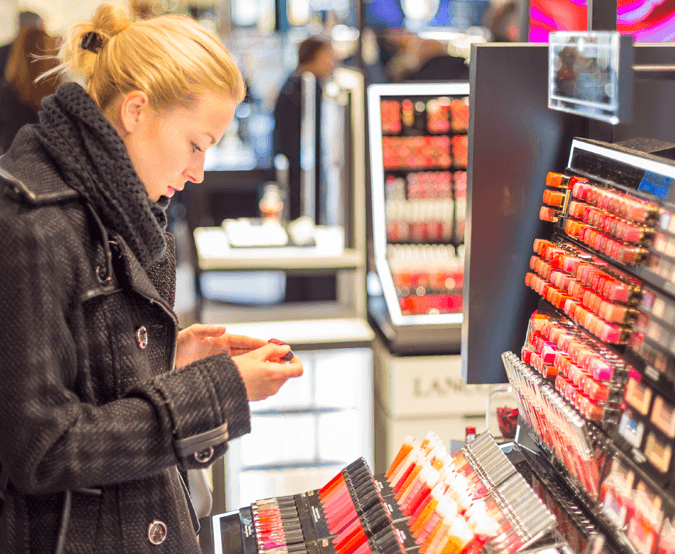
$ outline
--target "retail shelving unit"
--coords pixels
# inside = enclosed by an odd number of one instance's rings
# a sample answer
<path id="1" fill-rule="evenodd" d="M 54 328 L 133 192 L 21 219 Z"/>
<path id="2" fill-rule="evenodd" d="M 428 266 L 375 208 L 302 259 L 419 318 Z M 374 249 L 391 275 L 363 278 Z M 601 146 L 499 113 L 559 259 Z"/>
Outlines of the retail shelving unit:
<path id="1" fill-rule="evenodd" d="M 590 521 L 586 542 L 595 534 L 604 536 L 609 549 L 624 554 L 667 552 L 672 547 L 675 510 L 672 450 L 675 446 L 675 325 L 670 314 L 675 313 L 675 257 L 675 224 L 675 163 L 658 155 L 670 155 L 675 145 L 654 141 L 631 142 L 633 148 L 577 138 L 572 143 L 568 164 L 563 174 L 549 173 L 541 216 L 554 222 L 553 234 L 536 239 L 525 283 L 540 296 L 538 309 L 531 317 L 527 335 L 519 355 L 509 353 L 503 357 L 508 376 L 517 393 L 521 409 L 521 436 L 528 446 L 530 464 L 554 474 L 577 499 Z M 638 143 L 649 146 L 648 152 L 636 150 Z"/>
<path id="2" fill-rule="evenodd" d="M 672 317 L 665 316 L 673 303 L 671 218 L 675 169 L 671 143 L 635 138 L 643 134 L 665 140 L 664 121 L 673 122 L 671 105 L 657 100 L 673 83 L 636 81 L 633 121 L 612 128 L 607 133 L 622 142 L 613 144 L 582 138 L 598 128 L 595 121 L 547 109 L 548 47 L 516 44 L 476 46 L 472 52 L 470 148 L 467 238 L 467 285 L 462 344 L 464 378 L 471 383 L 496 382 L 506 374 L 520 401 L 519 427 L 510 457 L 558 519 L 558 530 L 567 543 L 554 546 L 559 551 L 653 554 L 672 550 L 673 487 L 671 413 L 673 404 Z M 635 64 L 668 63 L 672 47 L 635 46 Z"/>
<path id="3" fill-rule="evenodd" d="M 439 84 L 372 85 L 368 90 L 369 130 L 372 206 L 374 267 L 383 294 L 371 296 L 369 308 L 370 316 L 386 338 L 391 352 L 411 354 L 458 353 L 462 318 L 463 242 L 466 207 L 466 176 L 468 141 L 469 83 Z"/>
<path id="4" fill-rule="evenodd" d="M 369 317 L 378 334 L 375 347 L 375 471 L 385 471 L 404 436 L 418 434 L 425 428 L 449 439 L 463 440 L 467 425 L 483 430 L 484 414 L 489 386 L 465 385 L 461 377 L 460 334 L 463 317 L 462 313 L 464 270 L 463 247 L 466 210 L 466 192 L 469 109 L 469 86 L 467 82 L 372 85 L 368 90 L 368 101 L 373 240 L 371 277 L 377 286 L 369 287 Z"/>

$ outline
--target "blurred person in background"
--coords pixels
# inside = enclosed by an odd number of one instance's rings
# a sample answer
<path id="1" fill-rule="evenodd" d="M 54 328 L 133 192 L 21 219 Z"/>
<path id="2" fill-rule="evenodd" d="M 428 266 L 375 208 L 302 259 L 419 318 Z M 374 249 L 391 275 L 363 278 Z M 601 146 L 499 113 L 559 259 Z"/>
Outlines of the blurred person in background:
<path id="1" fill-rule="evenodd" d="M 19 14 L 18 25 L 19 30 L 26 26 L 33 29 L 44 30 L 44 22 L 38 14 L 30 11 L 24 11 Z M 0 46 L 0 76 L 4 75 L 6 68 L 10 50 L 13 42 Z"/>
<path id="2" fill-rule="evenodd" d="M 57 66 L 57 61 L 44 56 L 56 54 L 56 39 L 50 36 L 43 30 L 24 25 L 16 39 L 12 43 L 4 78 L 0 78 L 0 154 L 8 150 L 19 129 L 26 124 L 38 122 L 38 113 L 41 109 L 42 99 L 55 92 L 61 79 L 52 77 L 35 82 L 38 76 Z"/>
<path id="3" fill-rule="evenodd" d="M 389 82 L 401 82 L 405 77 L 420 68 L 420 62 L 418 56 L 421 39 L 416 35 L 406 30 L 393 28 L 388 30 L 381 42 L 381 49 L 387 53 L 388 59 L 384 64 L 384 73 Z"/>
<path id="4" fill-rule="evenodd" d="M 520 37 L 520 9 L 518 0 L 507 0 L 495 1 L 493 0 L 486 10 L 483 17 L 483 26 L 487 28 L 491 34 L 491 40 L 494 42 L 518 42 Z"/>
<path id="5" fill-rule="evenodd" d="M 278 96 L 274 111 L 275 127 L 273 137 L 274 155 L 283 154 L 288 158 L 289 164 L 289 207 L 290 219 L 294 220 L 301 216 L 301 164 L 300 147 L 301 143 L 302 95 L 301 83 L 303 73 L 310 72 L 316 77 L 316 141 L 320 144 L 321 121 L 320 98 L 322 82 L 331 76 L 336 65 L 336 58 L 329 38 L 318 35 L 309 37 L 301 43 L 298 52 L 298 65 L 283 85 Z M 290 302 L 313 300 L 335 300 L 335 276 L 323 277 L 287 277 L 285 301 Z M 319 164 L 317 159 L 317 172 Z"/>
<path id="6" fill-rule="evenodd" d="M 422 81 L 426 82 L 433 81 L 461 80 L 465 81 L 469 81 L 469 67 L 463 58 L 450 55 L 447 48 L 440 41 L 431 39 L 422 39 L 417 46 L 417 58 L 418 68 L 402 77 L 403 81 Z"/>
<path id="7" fill-rule="evenodd" d="M 336 61 L 330 39 L 320 36 L 311 36 L 301 43 L 298 52 L 298 65 L 282 86 L 276 101 L 274 111 L 275 127 L 273 137 L 274 154 L 283 153 L 289 160 L 290 214 L 290 220 L 296 219 L 301 215 L 300 182 L 300 144 L 301 134 L 302 96 L 301 85 L 303 72 L 311 72 L 317 79 L 317 99 L 320 92 L 321 81 L 331 76 L 336 65 Z M 317 126 L 317 138 L 320 129 L 319 124 L 320 114 L 317 110 L 316 122 Z"/>

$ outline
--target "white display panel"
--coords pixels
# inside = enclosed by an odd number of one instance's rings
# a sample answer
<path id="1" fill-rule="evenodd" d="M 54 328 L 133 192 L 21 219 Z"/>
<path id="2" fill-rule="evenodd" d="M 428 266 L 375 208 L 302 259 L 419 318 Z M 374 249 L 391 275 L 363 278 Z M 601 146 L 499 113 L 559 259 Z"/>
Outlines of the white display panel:
<path id="1" fill-rule="evenodd" d="M 392 174 L 408 171 L 412 174 L 434 175 L 444 172 L 453 175 L 466 171 L 466 161 L 458 167 L 453 159 L 448 164 L 444 159 L 435 165 L 414 155 L 410 166 L 387 162 L 384 142 L 389 141 L 388 149 L 408 146 L 403 142 L 416 136 L 429 141 L 428 150 L 435 152 L 438 148 L 430 141 L 439 142 L 441 151 L 453 136 L 466 135 L 469 129 L 458 132 L 440 127 L 430 131 L 430 116 L 427 110 L 427 126 L 422 129 L 413 129 L 405 136 L 406 130 L 396 136 L 396 129 L 382 131 L 387 125 L 383 120 L 383 101 L 412 102 L 418 121 L 422 108 L 419 103 L 424 103 L 424 111 L 437 99 L 444 103 L 461 100 L 468 103 L 469 83 L 442 83 L 430 84 L 410 83 L 412 84 L 372 85 L 368 89 L 369 136 L 370 150 L 373 229 L 375 264 L 392 324 L 399 326 L 410 325 L 451 324 L 462 324 L 461 303 L 455 313 L 434 313 L 410 314 L 401 309 L 400 287 L 396 286 L 392 272 L 392 251 L 390 247 L 393 243 L 388 235 L 387 226 L 391 218 L 392 208 L 415 221 L 421 221 L 425 218 L 438 221 L 439 225 L 450 223 L 456 233 L 459 227 L 455 219 L 457 214 L 466 214 L 465 199 L 455 197 L 454 188 L 452 195 L 453 209 L 449 212 L 445 207 L 443 198 L 415 206 L 406 199 L 392 202 L 387 197 L 387 191 L 392 188 Z M 439 246 L 444 242 L 458 247 L 460 240 L 451 239 L 429 241 Z M 418 214 L 411 215 L 407 212 L 414 207 L 419 207 Z M 417 245 L 423 244 L 425 239 L 412 241 Z M 396 141 L 400 138 L 404 139 L 399 146 Z M 410 192 L 410 177 L 406 189 Z M 457 258 L 461 251 L 457 249 Z"/>

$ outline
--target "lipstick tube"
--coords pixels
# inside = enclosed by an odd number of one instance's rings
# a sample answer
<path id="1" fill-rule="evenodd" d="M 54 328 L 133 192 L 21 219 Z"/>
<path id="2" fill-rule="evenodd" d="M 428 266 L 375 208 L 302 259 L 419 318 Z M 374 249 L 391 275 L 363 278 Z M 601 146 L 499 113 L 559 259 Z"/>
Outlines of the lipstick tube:
<path id="1" fill-rule="evenodd" d="M 423 546 L 430 540 L 432 536 L 438 529 L 444 520 L 450 521 L 458 516 L 458 509 L 457 504 L 449 499 L 443 498 L 439 503 L 435 511 L 430 516 L 426 522 L 419 530 L 415 539 L 415 543 Z"/>
<path id="2" fill-rule="evenodd" d="M 393 473 L 403 460 L 417 444 L 417 442 L 415 438 L 411 436 L 406 436 L 403 443 L 394 459 L 385 473 L 385 478 L 389 478 L 392 473 Z"/>

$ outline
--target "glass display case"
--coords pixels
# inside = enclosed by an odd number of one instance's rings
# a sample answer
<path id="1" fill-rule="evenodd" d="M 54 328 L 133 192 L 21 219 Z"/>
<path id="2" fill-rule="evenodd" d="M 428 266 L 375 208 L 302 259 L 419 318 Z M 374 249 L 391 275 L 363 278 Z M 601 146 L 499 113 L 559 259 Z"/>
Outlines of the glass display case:
<path id="1" fill-rule="evenodd" d="M 462 293 L 464 269 L 463 248 L 466 213 L 466 199 L 469 105 L 469 83 L 437 84 L 374 85 L 368 88 L 369 130 L 371 170 L 374 269 L 379 281 L 382 295 L 372 294 L 369 307 L 371 316 L 389 340 L 393 351 L 424 353 L 459 352 L 459 335 L 462 319 Z"/>

